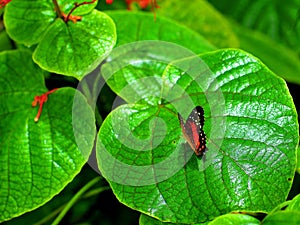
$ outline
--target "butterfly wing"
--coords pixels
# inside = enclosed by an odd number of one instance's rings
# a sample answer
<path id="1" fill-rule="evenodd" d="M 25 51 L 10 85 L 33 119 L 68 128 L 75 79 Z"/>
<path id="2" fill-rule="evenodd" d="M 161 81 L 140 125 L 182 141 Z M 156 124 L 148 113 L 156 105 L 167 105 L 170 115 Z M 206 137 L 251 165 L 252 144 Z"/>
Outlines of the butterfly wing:
<path id="1" fill-rule="evenodd" d="M 182 130 L 184 136 L 187 141 L 196 154 L 196 155 L 201 156 L 204 152 L 206 148 L 206 138 L 205 134 L 203 130 L 204 120 L 204 111 L 202 107 L 198 106 L 193 109 L 185 123 L 181 115 L 178 112 L 178 116 Z"/>

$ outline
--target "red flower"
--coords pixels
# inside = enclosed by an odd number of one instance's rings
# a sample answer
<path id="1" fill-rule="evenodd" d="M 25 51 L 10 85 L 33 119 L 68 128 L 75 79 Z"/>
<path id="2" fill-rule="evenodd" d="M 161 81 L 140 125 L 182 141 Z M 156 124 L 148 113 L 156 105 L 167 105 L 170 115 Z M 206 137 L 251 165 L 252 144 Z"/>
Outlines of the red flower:
<path id="1" fill-rule="evenodd" d="M 0 8 L 2 8 L 12 0 L 0 0 Z"/>
<path id="2" fill-rule="evenodd" d="M 131 7 L 131 5 L 133 2 L 137 2 L 142 9 L 145 9 L 151 2 L 152 4 L 152 0 L 126 0 L 126 4 L 128 5 L 128 9 L 132 8 Z"/>
<path id="3" fill-rule="evenodd" d="M 127 5 L 128 5 L 128 9 L 131 9 L 131 5 L 133 2 L 137 2 L 141 8 L 142 9 L 144 9 L 147 8 L 150 4 L 153 11 L 155 7 L 156 8 L 158 8 L 159 7 L 156 2 L 156 0 L 125 0 Z M 113 2 L 113 0 L 106 0 L 107 5 L 108 4 L 112 4 Z"/>
<path id="4" fill-rule="evenodd" d="M 56 89 L 53 89 L 39 96 L 35 96 L 33 101 L 32 103 L 32 107 L 34 107 L 38 105 L 39 103 L 39 109 L 37 114 L 35 118 L 34 119 L 35 122 L 38 122 L 39 119 L 42 111 L 43 105 L 48 99 L 48 95 L 51 94 L 57 90 L 59 88 L 54 88 Z"/>

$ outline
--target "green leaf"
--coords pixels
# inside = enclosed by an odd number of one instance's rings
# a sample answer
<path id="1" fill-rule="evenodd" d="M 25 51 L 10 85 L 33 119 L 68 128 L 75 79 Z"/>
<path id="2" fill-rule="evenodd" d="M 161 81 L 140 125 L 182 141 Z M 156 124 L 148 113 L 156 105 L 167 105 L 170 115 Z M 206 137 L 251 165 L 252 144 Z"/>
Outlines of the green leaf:
<path id="1" fill-rule="evenodd" d="M 188 3 L 183 1 L 164 1 L 160 4 L 161 8 L 158 10 L 158 14 L 167 16 L 192 28 L 209 40 L 215 45 L 219 47 L 238 47 L 257 56 L 276 73 L 288 81 L 296 83 L 300 83 L 298 74 L 300 73 L 300 64 L 297 53 L 279 43 L 271 40 L 266 36 L 258 32 L 252 31 L 236 25 L 232 22 L 227 20 L 214 9 L 205 1 L 200 0 L 198 1 L 193 1 Z M 230 10 L 230 12 L 234 14 L 241 7 L 247 8 L 250 6 L 244 2 L 241 5 L 240 0 L 236 6 L 236 10 L 228 6 L 232 2 L 221 5 L 222 11 Z M 202 15 L 203 19 L 199 20 L 198 15 Z M 196 13 L 190 14 L 191 11 L 195 12 L 195 10 L 200 12 Z M 244 12 L 238 16 L 245 16 Z M 296 9 L 291 7 L 290 10 L 294 10 Z M 295 38 L 295 35 L 289 35 Z M 219 1 L 216 6 L 220 5 Z M 250 5 L 255 3 L 252 1 Z"/>
<path id="2" fill-rule="evenodd" d="M 117 46 L 118 46 L 132 42 L 146 40 L 158 40 L 171 42 L 176 43 L 193 51 L 196 53 L 200 53 L 216 49 L 205 38 L 193 31 L 186 27 L 179 24 L 172 20 L 161 17 L 154 18 L 153 14 L 140 12 L 116 11 L 107 11 L 108 15 L 113 19 L 116 25 L 118 38 L 117 42 Z"/>
<path id="3" fill-rule="evenodd" d="M 115 27 L 113 21 L 105 14 L 93 9 L 96 5 L 96 3 L 84 5 L 77 8 L 71 16 L 78 15 L 83 16 L 81 20 L 75 23 L 71 21 L 65 22 L 62 18 L 58 18 L 53 2 L 49 0 L 45 0 L 37 3 L 29 0 L 22 1 L 17 0 L 9 4 L 5 12 L 4 22 L 10 37 L 19 43 L 27 45 L 39 44 L 36 49 L 33 56 L 35 62 L 42 68 L 50 72 L 71 76 L 81 79 L 85 75 L 93 70 L 101 62 L 101 57 L 112 49 L 116 41 Z M 63 0 L 58 2 L 62 12 L 69 13 L 74 6 L 74 1 L 69 1 Z"/>
<path id="4" fill-rule="evenodd" d="M 48 28 L 54 21 L 56 17 L 56 13 L 52 1 L 48 0 L 39 1 L 23 0 L 13 0 L 5 7 L 4 20 L 5 25 L 7 32 L 11 38 L 17 42 L 30 46 L 39 42 Z"/>
<path id="5" fill-rule="evenodd" d="M 57 14 L 52 0 L 35 1 L 25 0 L 14 0 L 8 4 L 5 11 L 4 18 L 5 26 L 10 37 L 17 42 L 30 46 L 31 45 L 36 44 L 41 41 L 45 33 L 50 25 L 54 22 L 57 17 Z M 73 7 L 76 1 L 72 0 L 59 0 L 58 3 L 63 13 L 68 14 Z M 88 13 L 94 9 L 96 5 L 96 1 L 94 4 L 89 4 L 81 6 L 76 9 L 72 15 L 83 15 Z"/>
<path id="6" fill-rule="evenodd" d="M 285 44 L 292 49 L 296 50 L 298 53 L 300 50 L 300 45 L 299 41 L 300 37 L 300 13 L 299 15 L 300 1 L 298 0 L 291 0 L 283 3 L 282 1 L 276 0 L 271 2 L 268 0 L 259 0 L 254 1 L 250 0 L 242 0 L 244 1 L 236 0 L 219 1 L 217 0 L 210 0 L 221 12 L 233 18 L 242 25 L 255 30 L 260 31 L 266 34 L 274 40 Z M 230 7 L 227 6 L 230 4 Z"/>
<path id="7" fill-rule="evenodd" d="M 300 195 L 297 195 L 293 200 L 287 201 L 278 206 L 263 220 L 261 224 L 263 225 L 268 224 L 266 225 L 272 224 L 277 225 L 275 224 L 282 225 L 280 224 L 298 225 L 300 222 Z M 285 209 L 285 210 L 282 209 L 286 208 Z"/>
<path id="8" fill-rule="evenodd" d="M 248 215 L 240 214 L 227 214 L 217 218 L 208 225 L 260 225 L 260 221 L 257 219 Z"/>
<path id="9" fill-rule="evenodd" d="M 87 124 L 94 124 L 94 116 L 92 111 L 83 96 L 76 92 L 77 100 L 74 107 L 73 101 L 76 90 L 69 88 L 62 88 L 49 95 L 48 101 L 44 104 L 42 113 L 38 123 L 34 122 L 38 107 L 32 108 L 31 103 L 35 96 L 47 91 L 44 84 L 43 72 L 32 60 L 29 51 L 12 51 L 0 53 L 0 100 L 1 104 L 0 111 L 1 122 L 0 127 L 0 168 L 1 172 L 0 179 L 0 221 L 7 220 L 32 210 L 44 204 L 63 189 L 75 176 L 79 172 L 86 161 L 86 154 L 90 152 L 93 146 L 95 126 L 86 127 Z M 81 113 L 81 122 L 72 121 L 73 117 L 77 113 Z M 81 133 L 86 131 L 84 142 Z"/>
<path id="10" fill-rule="evenodd" d="M 30 212 L 14 218 L 8 221 L 3 223 L 4 225 L 34 224 L 39 225 L 46 224 L 50 221 L 53 221 L 57 216 L 65 207 L 66 205 L 78 190 L 87 183 L 91 180 L 97 176 L 92 168 L 88 166 L 84 166 L 80 172 L 60 193 L 55 196 L 48 202 L 42 206 Z M 90 207 L 97 200 L 89 197 L 97 195 L 102 190 L 100 189 L 108 188 L 106 183 L 103 178 L 103 182 L 95 187 L 96 189 L 92 190 L 82 198 L 91 198 L 87 201 Z M 78 216 L 78 214 L 75 215 Z"/>
<path id="11" fill-rule="evenodd" d="M 300 61 L 297 54 L 283 45 L 272 40 L 264 34 L 247 29 L 237 25 L 233 21 L 232 23 L 233 27 L 240 41 L 240 48 L 258 57 L 272 70 L 278 75 L 290 82 L 300 84 Z"/>
<path id="12" fill-rule="evenodd" d="M 154 77 L 160 87 L 159 94 L 155 91 L 149 92 L 149 96 L 142 95 L 145 100 L 123 105 L 112 111 L 105 120 L 98 134 L 97 155 L 99 168 L 104 177 L 108 180 L 114 193 L 121 202 L 134 209 L 165 222 L 182 223 L 200 223 L 209 221 L 220 215 L 235 211 L 254 211 L 267 212 L 286 199 L 290 188 L 296 165 L 295 152 L 298 141 L 298 127 L 296 110 L 284 81 L 275 75 L 253 56 L 238 50 L 222 50 L 205 54 L 200 58 L 186 59 L 167 67 L 161 78 Z M 177 116 L 178 112 L 186 119 L 193 108 L 198 105 L 204 108 L 205 123 L 203 128 L 207 139 L 207 151 L 204 157 L 197 157 L 184 139 Z M 133 91 L 139 89 L 138 85 L 140 77 L 132 74 L 131 79 Z M 147 101 L 147 96 L 151 99 L 153 95 L 161 97 L 160 101 Z M 189 68 L 183 71 L 179 68 Z"/>
<path id="13" fill-rule="evenodd" d="M 101 61 L 103 55 L 109 52 L 113 47 L 116 40 L 115 27 L 113 21 L 107 15 L 96 10 L 93 11 L 93 12 L 85 16 L 79 21 L 75 23 L 71 22 L 65 23 L 62 19 L 57 19 L 53 25 L 49 27 L 44 37 L 37 47 L 33 55 L 34 61 L 42 68 L 48 71 L 56 73 L 75 77 L 80 79 L 88 73 L 95 69 Z"/>
<path id="14" fill-rule="evenodd" d="M 119 47 L 128 43 L 133 43 L 130 47 L 137 45 L 136 41 L 153 40 L 157 40 L 175 43 L 193 51 L 199 53 L 210 51 L 216 49 L 209 42 L 200 35 L 193 31 L 171 20 L 162 17 L 158 17 L 154 20 L 153 14 L 139 12 L 117 11 L 109 11 L 108 14 L 113 19 L 116 24 L 117 30 L 117 46 Z M 167 64 L 163 62 L 166 58 L 166 54 L 163 49 L 165 43 L 161 41 L 162 48 L 155 52 L 151 51 L 151 60 L 155 60 L 156 64 L 148 60 L 141 60 L 146 56 L 142 54 L 135 55 L 136 51 L 129 54 L 125 48 L 125 52 L 119 48 L 115 48 L 116 55 L 110 57 L 119 57 L 122 60 L 132 57 L 131 60 L 136 60 L 137 63 L 125 67 L 108 80 L 106 81 L 112 89 L 120 96 L 126 99 L 127 102 L 131 102 L 143 93 L 147 95 L 156 91 L 152 90 L 158 86 L 155 82 L 145 83 L 145 85 L 137 84 L 141 91 L 138 95 L 129 88 L 123 91 L 127 91 L 126 95 L 120 92 L 127 84 L 135 85 L 133 76 L 146 77 L 149 75 L 160 77 L 167 65 Z M 173 51 L 169 54 L 172 58 L 168 57 L 169 62 L 176 59 L 179 57 L 186 57 L 180 52 Z M 126 80 L 122 78 L 126 76 Z M 149 98 L 148 101 L 152 101 Z"/>
<path id="15" fill-rule="evenodd" d="M 174 223 L 162 222 L 152 217 L 148 216 L 144 214 L 141 214 L 139 221 L 139 225 L 186 225 L 181 223 L 176 223 L 176 224 Z M 195 223 L 197 224 L 192 224 L 195 225 L 205 225 L 209 223 Z"/>
<path id="16" fill-rule="evenodd" d="M 158 2 L 160 7 L 157 11 L 157 15 L 162 15 L 170 18 L 183 24 L 196 31 L 202 35 L 206 38 L 214 45 L 221 48 L 228 47 L 239 47 L 239 42 L 237 38 L 232 30 L 228 21 L 217 11 L 207 2 L 202 0 L 185 1 L 171 0 Z"/>
<path id="17" fill-rule="evenodd" d="M 281 225 L 285 224 L 292 225 L 299 225 L 300 221 L 300 212 L 298 211 L 279 211 L 267 216 L 263 221 L 261 224 L 264 225 Z"/>
<path id="18" fill-rule="evenodd" d="M 166 54 L 164 53 L 159 54 L 160 51 L 165 51 L 164 47 L 157 51 L 156 52 L 152 51 L 151 60 L 147 59 L 148 55 L 147 53 L 145 57 L 142 52 L 140 55 L 136 49 L 143 48 L 143 41 L 140 48 L 138 43 L 133 43 L 120 48 L 116 48 L 110 55 L 113 61 L 117 60 L 121 60 L 127 64 L 111 76 L 110 75 L 110 69 L 117 70 L 119 69 L 117 68 L 110 67 L 110 64 L 106 64 L 101 68 L 102 74 L 110 88 L 128 103 L 135 103 L 139 100 L 148 102 L 148 103 L 155 102 L 159 101 L 159 96 L 155 93 L 159 93 L 161 86 L 161 75 L 164 71 L 168 63 L 159 60 Z M 169 61 L 176 58 L 176 54 L 171 54 L 172 58 Z M 135 49 L 135 51 L 127 52 L 128 48 Z M 128 65 L 126 62 L 131 62 L 135 61 L 136 62 Z M 150 41 L 149 46 L 151 50 L 152 44 Z M 164 43 L 157 42 L 155 43 L 160 43 L 163 47 Z M 147 77 L 151 75 L 152 76 L 149 80 Z M 152 79 L 153 77 L 157 77 L 157 79 Z M 131 86 L 136 87 L 131 89 Z M 143 78 L 144 82 L 141 82 Z M 152 92 L 153 96 L 150 96 Z M 125 47 L 125 51 L 123 50 Z"/>

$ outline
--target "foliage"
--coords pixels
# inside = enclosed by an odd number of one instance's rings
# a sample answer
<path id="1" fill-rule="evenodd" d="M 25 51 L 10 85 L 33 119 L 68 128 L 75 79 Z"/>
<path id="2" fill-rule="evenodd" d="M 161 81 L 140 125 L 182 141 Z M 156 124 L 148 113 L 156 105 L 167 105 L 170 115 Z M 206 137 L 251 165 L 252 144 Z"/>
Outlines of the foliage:
<path id="1" fill-rule="evenodd" d="M 300 224 L 299 155 L 298 147 L 299 133 L 297 110 L 297 95 L 291 95 L 286 81 L 299 85 L 300 62 L 299 57 L 299 0 L 294 0 L 282 6 L 281 2 L 257 1 L 180 1 L 176 0 L 160 1 L 112 1 L 77 2 L 72 0 L 46 0 L 40 1 L 13 0 L 0 2 L 0 38 L 0 160 L 0 222 L 11 225 L 23 223 L 34 224 L 80 224 L 138 224 L 157 224 L 232 224 Z M 196 105 L 203 107 L 205 120 L 203 125 L 206 141 L 206 151 L 204 156 L 196 156 L 185 138 L 189 136 L 196 142 L 197 133 L 192 120 L 190 125 L 193 132 L 184 135 L 178 119 L 178 112 L 185 120 Z M 115 214 L 106 216 L 108 207 L 113 207 Z"/>

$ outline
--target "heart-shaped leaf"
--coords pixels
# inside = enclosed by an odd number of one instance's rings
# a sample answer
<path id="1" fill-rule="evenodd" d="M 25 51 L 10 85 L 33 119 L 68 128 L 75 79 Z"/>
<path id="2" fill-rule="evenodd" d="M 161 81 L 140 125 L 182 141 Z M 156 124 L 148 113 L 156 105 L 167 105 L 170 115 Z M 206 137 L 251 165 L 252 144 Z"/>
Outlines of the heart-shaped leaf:
<path id="1" fill-rule="evenodd" d="M 96 2 L 82 2 L 87 4 L 84 4 L 72 11 L 75 2 L 68 0 L 62 0 L 58 2 L 61 13 L 67 16 L 69 12 L 72 12 L 71 16 L 81 16 L 79 20 L 74 22 L 70 20 L 66 21 L 62 18 L 58 18 L 54 3 L 50 0 L 46 0 L 38 2 L 25 0 L 17 0 L 9 4 L 5 12 L 4 20 L 7 31 L 11 38 L 21 44 L 29 45 L 38 44 L 33 56 L 34 61 L 42 68 L 50 72 L 71 76 L 80 79 L 94 69 L 101 62 L 101 57 L 112 49 L 116 41 L 116 33 L 113 21 L 105 14 L 93 9 L 96 5 Z"/>
<path id="2" fill-rule="evenodd" d="M 165 58 L 166 54 L 164 49 L 165 45 L 162 41 L 161 44 L 162 48 L 155 52 L 151 51 L 151 60 L 156 60 L 155 66 L 151 61 L 145 60 L 141 61 L 140 59 L 144 57 L 150 57 L 147 55 L 139 54 L 137 59 L 136 51 L 128 52 L 128 49 L 123 50 L 122 45 L 133 42 L 129 48 L 136 49 L 140 48 L 140 44 L 135 41 L 152 40 L 157 40 L 175 43 L 179 44 L 184 47 L 198 53 L 210 51 L 216 49 L 209 42 L 200 35 L 181 25 L 180 25 L 173 21 L 160 17 L 155 20 L 152 14 L 139 12 L 140 13 L 134 13 L 126 11 L 109 11 L 108 14 L 114 21 L 116 23 L 118 40 L 116 45 L 122 48 L 117 48 L 110 55 L 115 61 L 117 57 L 122 60 L 127 60 L 131 57 L 131 61 L 136 60 L 136 63 L 126 66 L 120 71 L 120 75 L 116 74 L 107 81 L 111 88 L 128 102 L 136 102 L 136 97 L 143 95 L 142 92 L 149 96 L 149 92 L 155 92 L 154 88 L 157 88 L 157 83 L 153 80 L 149 80 L 143 85 L 134 83 L 137 77 L 142 78 L 151 75 L 160 77 L 167 65 L 164 61 L 168 60 L 169 62 L 186 56 L 181 54 L 185 51 L 173 51 L 169 49 L 169 56 Z M 121 90 L 130 83 L 132 85 L 136 85 L 141 90 L 138 94 L 136 89 L 132 92 L 133 89 L 126 89 L 127 93 L 122 94 Z M 149 48 L 153 48 L 150 42 L 149 43 Z"/>
<path id="3" fill-rule="evenodd" d="M 17 50 L 19 51 L 4 52 L 0 54 L 0 116 L 1 120 L 0 127 L 1 134 L 0 139 L 0 221 L 4 221 L 34 209 L 45 203 L 62 190 L 75 176 L 79 172 L 86 161 L 86 155 L 92 150 L 95 132 L 95 126 L 86 127 L 86 124 L 94 124 L 94 117 L 93 112 L 82 95 L 76 92 L 76 108 L 74 108 L 73 100 L 75 95 L 75 90 L 70 88 L 62 88 L 49 95 L 48 100 L 44 105 L 42 113 L 38 123 L 34 122 L 38 109 L 31 106 L 34 96 L 39 95 L 47 91 L 44 84 L 43 70 L 33 63 L 30 52 Z M 81 113 L 81 122 L 71 121 L 76 113 Z M 86 130 L 85 139 L 80 135 Z"/>
<path id="4" fill-rule="evenodd" d="M 222 50 L 202 55 L 198 58 L 186 59 L 167 67 L 160 79 L 154 77 L 160 87 L 159 93 L 149 92 L 149 98 L 161 95 L 160 101 L 144 101 L 120 106 L 110 113 L 103 123 L 98 135 L 97 155 L 100 171 L 109 182 L 115 194 L 120 201 L 130 207 L 165 222 L 182 223 L 199 223 L 209 221 L 220 215 L 235 211 L 269 211 L 286 198 L 291 186 L 296 164 L 295 152 L 298 141 L 298 127 L 296 111 L 291 97 L 283 80 L 275 75 L 259 61 L 247 53 L 237 50 Z M 205 120 L 203 128 L 207 138 L 206 155 L 198 158 L 184 139 L 177 116 L 179 112 L 185 120 L 196 105 L 203 106 Z M 132 73 L 131 81 L 136 83 L 129 88 L 137 91 L 140 77 Z M 125 84 L 127 78 L 123 77 Z M 143 95 L 144 100 L 148 96 Z"/>
<path id="5" fill-rule="evenodd" d="M 85 16 L 77 23 L 70 22 L 66 24 L 63 20 L 59 19 L 48 29 L 44 37 L 37 47 L 33 55 L 34 61 L 42 68 L 48 71 L 66 75 L 73 76 L 80 79 L 97 67 L 101 60 L 103 55 L 110 51 L 113 47 L 116 40 L 115 27 L 113 21 L 107 15 L 96 10 L 93 11 L 93 12 Z"/>
<path id="6" fill-rule="evenodd" d="M 4 20 L 6 29 L 8 33 L 12 39 L 18 42 L 29 46 L 40 42 L 46 31 L 50 25 L 54 22 L 57 17 L 57 14 L 52 0 L 35 1 L 25 0 L 14 0 L 7 5 L 4 16 Z M 58 2 L 60 9 L 63 13 L 68 14 L 73 7 L 76 1 L 72 0 L 58 0 Z M 83 15 L 93 10 L 96 5 L 96 1 L 94 4 L 88 4 L 81 6 L 76 9 L 72 15 Z"/>
<path id="7" fill-rule="evenodd" d="M 4 16 L 4 21 L 7 32 L 11 38 L 17 42 L 24 44 L 29 46 L 37 43 L 41 40 L 45 32 L 48 28 L 54 21 L 56 17 L 56 13 L 54 7 L 53 2 L 49 0 L 38 1 L 22 0 L 15 0 L 6 5 Z"/>

